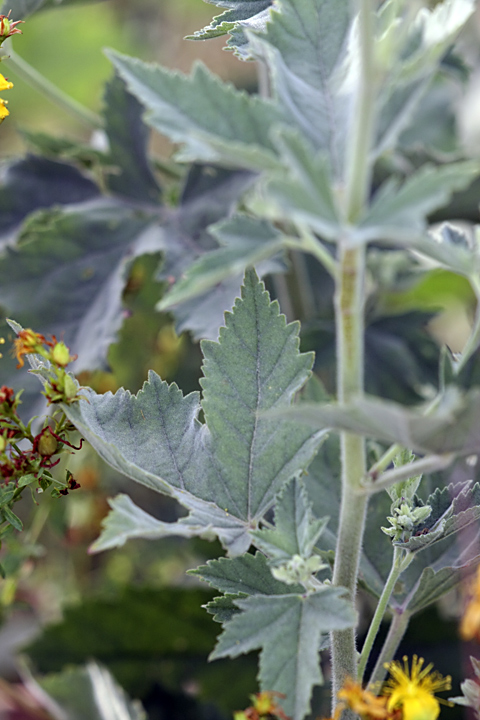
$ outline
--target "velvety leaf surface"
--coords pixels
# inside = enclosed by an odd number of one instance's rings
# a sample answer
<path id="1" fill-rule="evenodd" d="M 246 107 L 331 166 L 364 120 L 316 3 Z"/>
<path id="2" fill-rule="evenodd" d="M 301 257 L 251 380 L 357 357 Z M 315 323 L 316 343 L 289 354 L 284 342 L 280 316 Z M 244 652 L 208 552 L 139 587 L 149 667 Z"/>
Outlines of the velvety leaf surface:
<path id="1" fill-rule="evenodd" d="M 228 622 L 211 657 L 234 657 L 258 648 L 262 649 L 260 655 L 260 680 L 262 688 L 282 692 L 287 698 L 281 701 L 286 713 L 296 720 L 301 720 L 309 710 L 312 687 L 323 682 L 318 655 L 322 635 L 334 629 L 345 629 L 355 624 L 355 613 L 349 601 L 344 598 L 342 589 L 326 586 L 322 591 L 303 595 L 291 594 L 265 597 L 260 595 L 254 595 L 244 599 L 235 599 L 235 604 L 243 611 Z"/>
<path id="2" fill-rule="evenodd" d="M 130 90 L 147 109 L 146 122 L 173 141 L 185 144 L 179 156 L 184 161 L 216 162 L 223 165 L 255 170 L 276 165 L 274 148 L 270 139 L 270 128 L 283 119 L 281 112 L 270 102 L 234 89 L 231 85 L 223 84 L 202 65 L 196 65 L 191 76 L 187 76 L 119 54 L 109 50 L 108 55 Z"/>
<path id="3" fill-rule="evenodd" d="M 473 0 L 447 0 L 430 9 L 425 7 L 419 8 L 416 18 L 407 20 L 405 15 L 397 14 L 399 6 L 385 4 L 380 9 L 378 15 L 378 35 L 384 46 L 397 47 L 390 56 L 392 62 L 379 94 L 379 106 L 375 155 L 379 155 L 393 149 L 401 137 L 402 131 L 413 129 L 413 135 L 418 131 L 421 120 L 416 112 L 419 106 L 424 107 L 435 93 L 436 87 L 432 82 L 441 61 L 459 33 L 474 11 L 475 7 Z M 435 117 L 432 124 L 427 125 L 420 141 L 422 145 L 430 142 L 430 137 L 435 134 L 434 124 L 439 121 Z M 399 22 L 407 31 L 398 44 L 398 37 Z M 435 114 L 444 119 L 446 102 L 442 102 L 442 111 Z M 429 97 L 424 98 L 430 89 Z"/>
<path id="4" fill-rule="evenodd" d="M 435 492 L 427 498 L 426 503 L 432 507 L 431 515 L 419 528 L 424 534 L 412 537 L 405 543 L 400 545 L 411 552 L 418 552 L 443 539 L 460 532 L 473 523 L 477 526 L 480 518 L 480 483 L 466 483 L 462 485 L 449 485 L 441 489 L 437 488 Z"/>
<path id="5" fill-rule="evenodd" d="M 207 561 L 206 565 L 203 565 L 188 573 L 200 577 L 213 587 L 228 595 L 242 596 L 253 595 L 282 595 L 300 592 L 303 588 L 299 586 L 288 585 L 274 578 L 268 565 L 265 556 L 258 551 L 255 555 L 247 554 L 234 558 L 221 558 Z"/>
<path id="6" fill-rule="evenodd" d="M 143 112 L 143 108 L 136 98 L 126 91 L 124 82 L 119 77 L 115 76 L 107 85 L 104 99 L 105 107 L 103 112 L 105 120 L 105 131 L 108 137 L 110 149 L 110 162 L 121 172 L 108 175 L 108 186 L 112 192 L 126 197 L 145 202 L 158 202 L 160 198 L 160 189 L 153 175 L 147 156 L 149 133 L 141 118 Z"/>
<path id="7" fill-rule="evenodd" d="M 256 546 L 275 562 L 286 562 L 296 555 L 307 558 L 312 554 L 313 549 L 324 529 L 328 518 L 317 519 L 313 516 L 311 505 L 302 482 L 298 479 L 292 479 L 282 490 L 277 497 L 275 508 L 275 528 L 262 530 L 252 531 L 251 535 Z"/>
<path id="8" fill-rule="evenodd" d="M 243 47 L 249 43 L 242 29 L 244 26 L 244 21 L 249 21 L 252 25 L 258 17 L 263 17 L 268 9 L 272 4 L 272 0 L 208 0 L 211 4 L 215 4 L 219 7 L 229 8 L 220 15 L 213 18 L 211 23 L 201 30 L 195 32 L 192 36 L 188 36 L 188 39 L 203 40 L 212 38 L 222 36 L 228 33 L 232 35 L 227 44 L 230 47 L 235 49 L 243 57 L 248 56 L 248 51 Z"/>
<path id="9" fill-rule="evenodd" d="M 283 246 L 283 235 L 271 223 L 242 215 L 238 215 L 209 227 L 209 232 L 220 242 L 220 247 L 204 254 L 195 262 L 190 264 L 186 272 L 175 284 L 172 290 L 157 306 L 159 310 L 166 310 L 172 306 L 190 299 L 207 291 L 227 278 L 244 272 L 246 266 L 255 266 L 282 250 Z"/>
<path id="10" fill-rule="evenodd" d="M 447 203 L 453 192 L 467 187 L 480 172 L 480 166 L 475 162 L 462 162 L 440 167 L 425 166 L 409 177 L 401 186 L 393 179 L 386 182 L 378 191 L 366 215 L 354 233 L 354 243 L 376 240 L 389 241 L 410 245 L 416 236 L 423 233 L 426 227 L 425 217 L 434 210 Z"/>
<path id="11" fill-rule="evenodd" d="M 391 604 L 394 608 L 402 610 L 407 609 L 412 612 L 417 612 L 437 600 L 445 593 L 460 582 L 475 569 L 478 564 L 480 555 L 480 532 L 478 522 L 471 524 L 456 535 L 451 535 L 445 539 L 428 547 L 420 553 L 416 553 L 414 560 L 402 576 L 402 582 L 396 594 L 392 597 Z"/>
<path id="12" fill-rule="evenodd" d="M 226 217 L 232 212 L 243 193 L 252 183 L 254 174 L 243 171 L 232 171 L 208 165 L 193 165 L 188 173 L 178 208 L 168 213 L 163 236 L 165 259 L 158 275 L 159 279 L 166 280 L 171 284 L 180 279 L 191 264 L 205 253 L 218 247 L 218 243 L 210 231 L 210 226 Z M 176 320 L 177 333 L 188 329 L 195 339 L 217 339 L 218 329 L 223 323 L 225 311 L 230 310 L 240 292 L 243 277 L 243 273 L 227 278 L 205 293 L 174 307 L 172 311 Z M 271 260 L 260 264 L 256 270 L 260 273 L 281 270 L 280 263 Z"/>
<path id="13" fill-rule="evenodd" d="M 145 232 L 153 220 L 147 216 L 142 216 L 111 201 L 99 201 L 83 207 L 62 211 L 53 209 L 34 215 L 23 230 L 22 239 L 16 248 L 9 249 L 0 260 L 0 302 L 23 327 L 33 327 L 37 331 L 62 337 L 71 349 L 79 355 L 74 370 L 93 369 L 101 366 L 122 322 L 122 308 L 121 297 L 131 259 L 137 255 L 147 252 L 155 245 L 156 237 L 148 237 Z"/>
<path id="14" fill-rule="evenodd" d="M 157 491 L 172 495 L 193 512 L 190 516 L 179 521 L 182 526 L 179 534 L 186 534 L 184 523 L 201 535 L 208 531 L 218 534 L 234 553 L 244 552 L 250 543 L 247 531 L 269 508 L 283 483 L 308 465 L 324 433 L 313 433 L 307 428 L 256 416 L 259 411 L 290 404 L 295 393 L 307 379 L 312 358 L 298 352 L 298 324 L 287 325 L 276 302 L 272 303 L 252 270 L 246 276 L 242 296 L 228 315 L 218 343 L 206 341 L 202 344 L 205 357 L 204 399 L 205 425 L 198 423 L 200 407 L 198 393 L 184 397 L 176 385 L 169 386 L 153 372 L 136 397 L 122 389 L 115 394 L 98 395 L 87 388 L 83 392 L 85 399 L 65 408 L 65 412 L 82 434 L 108 463 L 121 472 Z"/>
<path id="15" fill-rule="evenodd" d="M 318 518 L 329 516 L 329 521 L 318 541 L 318 548 L 328 553 L 331 562 L 336 544 L 338 519 L 340 510 L 341 488 L 340 448 L 338 436 L 332 433 L 322 445 L 308 469 L 308 473 L 303 479 L 313 508 L 314 516 Z M 369 531 L 365 534 L 360 562 L 360 580 L 373 594 L 380 596 L 391 566 L 393 550 L 390 540 L 379 528 L 386 523 L 386 518 L 390 513 L 391 500 L 385 491 L 371 497 L 368 506 L 366 524 Z"/>
<path id="16" fill-rule="evenodd" d="M 202 405 L 215 448 L 218 467 L 231 496 L 229 507 L 234 514 L 249 520 L 262 516 L 271 505 L 275 494 L 286 480 L 295 473 L 295 468 L 308 464 L 318 445 L 319 438 L 297 425 L 262 420 L 258 415 L 272 408 L 290 405 L 294 395 L 307 380 L 313 358 L 308 354 L 300 354 L 298 336 L 299 324 L 295 323 L 287 324 L 276 302 L 270 303 L 268 295 L 258 282 L 254 271 L 247 271 L 241 300 L 237 300 L 233 312 L 225 316 L 226 326 L 220 330 L 219 342 L 202 341 L 202 350 L 205 356 L 204 371 L 205 377 L 201 382 L 204 393 Z"/>
<path id="17" fill-rule="evenodd" d="M 322 149 L 329 159 L 335 175 L 339 175 L 342 169 L 344 146 L 350 101 L 348 92 L 339 92 L 340 83 L 334 72 L 338 64 L 342 60 L 350 21 L 350 3 L 346 0 L 279 0 L 273 7 L 264 33 L 256 37 L 253 47 L 266 54 L 271 69 L 274 92 L 289 121 L 295 125 L 317 150 Z"/>
<path id="18" fill-rule="evenodd" d="M 174 535 L 186 537 L 192 537 L 198 535 L 203 529 L 181 525 L 177 523 L 168 523 L 162 522 L 153 517 L 140 508 L 125 494 L 120 494 L 108 500 L 111 510 L 102 523 L 102 533 L 90 548 L 90 552 L 100 552 L 105 550 L 123 546 L 127 540 L 140 538 L 147 539 L 158 539 L 170 535 Z"/>
<path id="19" fill-rule="evenodd" d="M 341 231 L 339 218 L 331 186 L 331 169 L 323 153 L 313 153 L 307 142 L 296 131 L 282 130 L 275 133 L 274 137 L 284 166 L 281 171 L 270 173 L 266 186 L 267 199 L 274 205 L 275 218 L 283 218 L 287 221 L 293 219 L 307 224 L 326 239 L 336 241 Z"/>

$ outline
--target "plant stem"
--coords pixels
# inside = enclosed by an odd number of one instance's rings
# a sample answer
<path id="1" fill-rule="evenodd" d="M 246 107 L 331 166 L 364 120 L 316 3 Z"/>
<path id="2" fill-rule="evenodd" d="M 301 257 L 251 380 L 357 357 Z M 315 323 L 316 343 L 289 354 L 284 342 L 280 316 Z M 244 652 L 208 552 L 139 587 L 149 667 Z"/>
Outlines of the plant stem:
<path id="1" fill-rule="evenodd" d="M 372 166 L 370 156 L 373 142 L 375 113 L 374 42 L 374 8 L 372 0 L 358 0 L 359 76 L 352 128 L 347 147 L 345 176 L 346 180 L 344 213 L 346 228 L 357 223 L 368 203 L 371 183 Z M 365 247 L 348 247 L 348 229 L 344 237 L 339 237 L 339 268 L 335 300 L 337 351 L 337 392 L 339 404 L 363 393 L 364 371 L 364 303 Z M 368 496 L 357 495 L 367 468 L 364 438 L 348 433 L 341 433 L 340 439 L 342 468 L 342 495 L 333 579 L 333 584 L 346 587 L 353 602 L 355 595 Z M 357 677 L 357 660 L 355 642 L 355 629 L 344 631 L 334 631 L 331 636 L 332 658 L 332 704 L 335 709 L 338 692 L 347 677 Z"/>
<path id="2" fill-rule="evenodd" d="M 364 363 L 363 343 L 364 267 L 365 253 L 363 247 L 356 249 L 340 249 L 340 278 L 336 296 L 338 399 L 341 403 L 362 392 Z M 355 596 L 367 501 L 367 496 L 357 494 L 362 482 L 366 467 L 365 444 L 363 437 L 342 432 L 340 438 L 342 469 L 342 495 L 333 579 L 333 584 L 347 588 L 352 602 Z M 332 660 L 333 703 L 347 676 L 356 677 L 356 661 L 355 632 L 353 628 L 343 631 L 332 632 Z"/>
<path id="3" fill-rule="evenodd" d="M 338 276 L 338 265 L 334 258 L 328 251 L 321 241 L 318 240 L 310 231 L 307 227 L 298 224 L 297 228 L 301 237 L 301 242 L 299 246 L 303 251 L 312 254 L 325 268 L 335 280 Z"/>
<path id="4" fill-rule="evenodd" d="M 376 480 L 380 472 L 381 472 L 390 465 L 402 449 L 402 446 L 396 443 L 389 447 L 378 461 L 368 470 L 368 475 L 372 480 Z"/>
<path id="5" fill-rule="evenodd" d="M 392 565 L 390 572 L 378 603 L 365 640 L 360 657 L 357 678 L 360 683 L 362 682 L 369 656 L 382 621 L 386 612 L 390 598 L 396 583 L 400 575 L 408 566 L 413 558 L 413 556 L 410 552 L 407 556 L 404 550 L 394 545 L 394 551 Z"/>
<path id="6" fill-rule="evenodd" d="M 407 629 L 410 618 L 410 614 L 402 611 L 394 611 L 391 624 L 381 652 L 371 676 L 368 684 L 368 688 L 374 691 L 384 680 L 387 674 L 386 664 L 392 661 L 400 643 Z"/>
<path id="7" fill-rule="evenodd" d="M 16 74 L 33 88 L 40 92 L 58 106 L 78 119 L 90 127 L 97 129 L 103 127 L 103 123 L 102 118 L 72 98 L 67 95 L 18 55 L 9 46 L 8 51 L 8 55 L 4 56 L 9 65 Z"/>
<path id="8" fill-rule="evenodd" d="M 406 465 L 391 469 L 381 474 L 375 482 L 365 483 L 364 484 L 361 492 L 370 495 L 381 491 L 397 483 L 415 475 L 423 474 L 445 469 L 450 466 L 456 457 L 454 453 L 447 453 L 440 455 L 429 455 Z"/>

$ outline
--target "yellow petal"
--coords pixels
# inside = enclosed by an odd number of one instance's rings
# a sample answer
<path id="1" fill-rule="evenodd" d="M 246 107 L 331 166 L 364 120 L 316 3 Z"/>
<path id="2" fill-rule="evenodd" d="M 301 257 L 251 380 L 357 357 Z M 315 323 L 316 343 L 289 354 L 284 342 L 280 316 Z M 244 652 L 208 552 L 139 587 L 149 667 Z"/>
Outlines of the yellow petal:
<path id="1" fill-rule="evenodd" d="M 440 712 L 440 706 L 438 700 L 429 693 L 419 691 L 418 688 L 415 696 L 410 698 L 405 698 L 402 705 L 403 713 L 403 720 L 436 720 Z"/>
<path id="2" fill-rule="evenodd" d="M 6 107 L 7 102 L 0 98 L 0 121 L 1 121 L 10 114 L 7 108 Z"/>
<path id="3" fill-rule="evenodd" d="M 5 77 L 0 73 L 0 91 L 7 90 L 5 89 L 10 89 L 13 87 L 13 83 L 9 81 L 7 81 Z"/>

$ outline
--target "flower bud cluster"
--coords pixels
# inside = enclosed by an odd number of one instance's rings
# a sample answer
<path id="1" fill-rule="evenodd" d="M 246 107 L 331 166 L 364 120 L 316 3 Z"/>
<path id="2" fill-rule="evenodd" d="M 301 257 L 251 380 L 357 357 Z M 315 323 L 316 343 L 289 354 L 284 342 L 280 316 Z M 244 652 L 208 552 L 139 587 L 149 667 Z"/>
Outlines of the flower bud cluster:
<path id="1" fill-rule="evenodd" d="M 271 569 L 272 575 L 278 580 L 290 585 L 299 584 L 304 584 L 309 582 L 313 574 L 326 567 L 319 556 L 315 555 L 305 559 L 296 553 L 287 563 L 280 566 L 275 567 Z"/>
<path id="2" fill-rule="evenodd" d="M 32 434 L 31 423 L 24 425 L 17 412 L 21 393 L 15 394 L 12 388 L 1 386 L 0 391 L 0 477 L 4 488 L 7 484 L 13 491 L 12 501 L 19 499 L 22 489 L 28 485 L 37 487 L 37 492 L 42 492 L 54 484 L 53 495 L 67 495 L 69 490 L 76 489 L 79 485 L 67 469 L 65 482 L 54 480 L 50 471 L 60 462 L 60 455 L 68 448 L 80 450 L 83 440 L 77 448 L 68 439 L 69 433 L 75 430 L 62 413 L 60 418 L 51 417 L 47 419 L 42 430 L 36 434 Z"/>
<path id="3" fill-rule="evenodd" d="M 83 439 L 77 447 L 70 442 L 69 435 L 76 430 L 59 408 L 46 419 L 42 429 L 36 433 L 32 429 L 33 418 L 26 426 L 18 414 L 21 392 L 17 393 L 11 387 L 1 386 L 0 391 L 0 540 L 11 524 L 21 530 L 21 523 L 11 509 L 26 487 L 41 494 L 50 488 L 53 496 L 58 497 L 80 487 L 70 471 L 66 469 L 63 481 L 53 477 L 52 471 L 59 463 L 63 453 L 81 449 Z M 14 351 L 20 368 L 24 365 L 24 356 L 36 355 L 46 361 L 44 367 L 48 372 L 44 393 L 49 403 L 71 403 L 79 400 L 77 381 L 64 369 L 74 359 L 65 343 L 53 337 L 49 340 L 30 329 L 19 331 L 14 343 Z"/>
<path id="4" fill-rule="evenodd" d="M 424 522 L 431 514 L 432 508 L 427 505 L 420 505 L 414 506 L 413 500 L 407 499 L 402 497 L 393 503 L 391 508 L 392 516 L 386 517 L 392 526 L 387 528 L 382 527 L 381 530 L 388 535 L 396 542 L 406 542 L 412 535 L 416 526 Z"/>
<path id="5" fill-rule="evenodd" d="M 49 341 L 41 334 L 29 329 L 22 329 L 14 341 L 14 352 L 17 359 L 19 368 L 24 365 L 24 356 L 31 355 L 37 355 L 47 361 L 50 372 L 50 378 L 45 387 L 44 393 L 49 404 L 58 403 L 70 404 L 79 400 L 78 385 L 74 378 L 66 372 L 66 366 L 77 358 L 71 355 L 69 349 L 63 341 L 58 341 L 54 335 Z"/>
<path id="6" fill-rule="evenodd" d="M 22 32 L 17 26 L 25 21 L 20 20 L 14 21 L 10 20 L 11 11 L 6 15 L 0 15 L 0 45 L 8 38 L 16 34 L 22 34 Z"/>

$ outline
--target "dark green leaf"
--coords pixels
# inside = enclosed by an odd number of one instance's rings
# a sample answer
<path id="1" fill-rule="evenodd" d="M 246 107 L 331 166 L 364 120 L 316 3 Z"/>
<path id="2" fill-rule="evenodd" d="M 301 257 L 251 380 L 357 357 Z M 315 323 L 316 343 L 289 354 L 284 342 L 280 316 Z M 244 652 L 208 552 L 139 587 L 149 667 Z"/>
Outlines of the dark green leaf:
<path id="1" fill-rule="evenodd" d="M 126 91 L 124 82 L 115 76 L 106 86 L 104 115 L 105 119 L 105 130 L 108 137 L 110 149 L 110 162 L 116 167 L 117 172 L 108 176 L 108 186 L 114 193 L 145 202 L 158 202 L 160 198 L 160 190 L 154 177 L 147 158 L 148 132 L 141 119 L 143 109 L 139 102 L 132 95 Z"/>
<path id="2" fill-rule="evenodd" d="M 0 513 L 1 512 L 6 520 L 18 531 L 23 531 L 23 524 L 19 517 L 6 505 L 2 505 Z"/>
<path id="3" fill-rule="evenodd" d="M 10 249 L 0 260 L 0 301 L 24 327 L 33 327 L 35 331 L 62 337 L 71 349 L 78 354 L 75 370 L 96 368 L 104 364 L 109 345 L 115 338 L 123 319 L 121 298 L 130 263 L 135 256 L 151 249 L 157 238 L 150 238 L 143 234 L 153 220 L 147 216 L 143 217 L 111 201 L 102 201 L 81 209 L 43 211 L 32 217 L 24 228 L 21 243 L 14 249 Z"/>
<path id="4" fill-rule="evenodd" d="M 81 203 L 91 200 L 99 195 L 98 188 L 76 169 L 64 163 L 50 160 L 32 155 L 25 158 L 8 166 L 4 171 L 0 188 L 0 210 L 2 217 L 1 235 L 5 236 L 14 231 L 29 213 L 42 208 L 58 205 Z"/>

